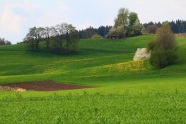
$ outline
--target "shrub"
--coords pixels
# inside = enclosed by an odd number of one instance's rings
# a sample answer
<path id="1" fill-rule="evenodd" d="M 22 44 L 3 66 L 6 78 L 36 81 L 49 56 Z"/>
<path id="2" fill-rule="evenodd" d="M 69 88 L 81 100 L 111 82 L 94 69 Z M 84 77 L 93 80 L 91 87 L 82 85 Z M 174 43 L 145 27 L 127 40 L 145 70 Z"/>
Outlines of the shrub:
<path id="1" fill-rule="evenodd" d="M 150 64 L 155 67 L 158 68 L 163 68 L 170 65 L 174 63 L 177 58 L 176 49 L 176 44 L 174 34 L 172 32 L 170 27 L 168 23 L 164 23 L 157 31 L 155 39 L 148 44 L 148 51 L 151 51 Z"/>
<path id="2" fill-rule="evenodd" d="M 172 50 L 168 50 L 164 51 L 160 50 L 162 51 L 151 51 L 151 55 L 152 57 L 150 59 L 150 64 L 155 67 L 158 68 L 163 68 L 174 63 L 177 57 L 176 53 L 174 53 L 176 52 Z"/>
<path id="3" fill-rule="evenodd" d="M 92 36 L 91 39 L 95 39 L 95 40 L 99 39 L 103 39 L 103 37 L 97 34 L 96 34 Z"/>

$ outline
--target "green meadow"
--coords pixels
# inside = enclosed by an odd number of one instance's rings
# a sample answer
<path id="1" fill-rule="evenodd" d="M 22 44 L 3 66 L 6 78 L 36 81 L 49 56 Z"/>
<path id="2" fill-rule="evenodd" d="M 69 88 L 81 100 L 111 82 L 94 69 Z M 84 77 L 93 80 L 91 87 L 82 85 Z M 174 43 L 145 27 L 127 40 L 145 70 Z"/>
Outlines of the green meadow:
<path id="1" fill-rule="evenodd" d="M 146 47 L 147 44 L 155 35 L 144 35 L 125 39 L 115 40 L 102 39 L 100 40 L 80 40 L 79 45 L 79 49 L 76 54 L 64 55 L 56 55 L 44 52 L 35 52 L 27 51 L 23 44 L 8 46 L 0 46 L 0 84 L 4 84 L 20 82 L 39 81 L 45 81 L 50 80 L 61 83 L 78 84 L 91 86 L 95 86 L 96 88 L 47 92 L 35 91 L 20 92 L 6 91 L 0 91 L 0 124 L 13 124 L 17 123 L 40 124 L 88 124 L 129 124 L 133 123 L 150 124 L 186 124 L 186 59 L 185 55 L 186 51 L 186 37 L 177 37 L 176 40 L 178 47 L 178 58 L 175 64 L 160 70 L 151 67 L 148 61 L 132 61 L 133 57 L 137 48 L 141 48 Z"/>

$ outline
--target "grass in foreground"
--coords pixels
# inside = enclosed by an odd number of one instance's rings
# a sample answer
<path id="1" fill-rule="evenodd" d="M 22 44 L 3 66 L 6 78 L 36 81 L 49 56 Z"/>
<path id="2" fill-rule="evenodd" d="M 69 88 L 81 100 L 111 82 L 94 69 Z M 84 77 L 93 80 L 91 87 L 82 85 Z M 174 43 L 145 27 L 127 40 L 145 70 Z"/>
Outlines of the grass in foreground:
<path id="1" fill-rule="evenodd" d="M 150 93 L 146 94 L 140 93 L 136 95 L 132 95 L 128 93 L 120 94 L 110 94 L 104 95 L 99 93 L 91 94 L 84 93 L 84 95 L 77 95 L 69 94 L 65 96 L 61 96 L 55 95 L 47 97 L 39 97 L 21 98 L 21 95 L 17 94 L 17 98 L 13 99 L 7 98 L 1 99 L 1 114 L 0 118 L 1 122 L 6 123 L 40 123 L 50 124 L 53 123 L 78 123 L 91 123 L 95 124 L 112 123 L 149 123 L 155 124 L 160 123 L 169 124 L 175 123 L 184 124 L 185 122 L 186 106 L 185 93 L 177 91 L 174 93 Z"/>

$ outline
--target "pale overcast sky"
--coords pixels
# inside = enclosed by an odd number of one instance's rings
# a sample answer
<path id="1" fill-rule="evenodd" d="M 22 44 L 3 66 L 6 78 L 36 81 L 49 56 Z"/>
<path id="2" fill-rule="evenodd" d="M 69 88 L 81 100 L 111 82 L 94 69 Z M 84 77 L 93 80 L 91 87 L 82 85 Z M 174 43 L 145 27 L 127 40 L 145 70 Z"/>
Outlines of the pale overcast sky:
<path id="1" fill-rule="evenodd" d="M 49 26 L 53 26 L 60 23 L 65 22 L 72 24 L 78 29 L 83 29 L 92 26 L 96 28 L 102 25 L 113 25 L 113 21 L 117 14 L 119 8 L 123 7 L 127 8 L 131 11 L 137 12 L 141 23 L 149 22 L 150 21 L 157 22 L 177 20 L 177 19 L 186 20 L 186 0 L 0 0 L 0 37 L 9 40 L 13 43 L 20 42 L 25 36 L 28 32 L 29 28 L 34 26 L 38 27 L 40 26 L 44 27 Z"/>

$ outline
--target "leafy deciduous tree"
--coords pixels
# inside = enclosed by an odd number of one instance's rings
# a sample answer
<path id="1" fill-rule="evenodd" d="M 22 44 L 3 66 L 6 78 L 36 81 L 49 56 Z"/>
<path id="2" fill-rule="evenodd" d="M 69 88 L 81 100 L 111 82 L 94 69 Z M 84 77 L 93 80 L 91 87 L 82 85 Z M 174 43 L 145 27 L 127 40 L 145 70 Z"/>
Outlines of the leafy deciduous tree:
<path id="1" fill-rule="evenodd" d="M 124 8 L 120 8 L 118 12 L 117 19 L 116 17 L 114 27 L 117 28 L 117 27 L 122 25 L 125 29 L 126 26 L 128 26 L 128 19 L 129 13 L 128 9 Z"/>
<path id="2" fill-rule="evenodd" d="M 112 27 L 112 30 L 111 28 L 108 34 L 108 36 L 113 35 L 119 35 L 120 37 L 120 38 L 128 36 L 133 36 L 140 35 L 141 33 L 141 27 L 138 17 L 137 13 L 133 12 L 130 13 L 128 9 L 124 8 L 120 8 L 122 9 L 119 9 L 117 17 L 114 22 L 115 22 L 114 27 Z"/>
<path id="3" fill-rule="evenodd" d="M 138 18 L 138 14 L 134 12 L 131 12 L 129 15 L 129 26 L 133 26 L 133 24 L 134 24 L 136 20 L 140 20 Z"/>
<path id="4" fill-rule="evenodd" d="M 4 39 L 6 38 L 0 38 L 0 45 L 11 45 L 11 42 L 7 40 Z"/>
<path id="5" fill-rule="evenodd" d="M 43 40 L 43 41 L 45 40 L 46 41 L 46 45 L 47 49 L 52 51 L 53 52 L 57 53 L 72 52 L 76 51 L 78 47 L 78 33 L 75 29 L 71 24 L 63 23 L 61 24 L 59 24 L 54 27 L 49 28 L 49 27 L 44 28 L 40 27 L 41 28 L 35 28 L 37 27 L 30 28 L 29 32 L 24 39 L 24 40 L 26 43 L 28 48 L 32 50 L 37 51 L 39 47 L 39 42 Z"/>
<path id="6" fill-rule="evenodd" d="M 27 47 L 32 50 L 35 51 L 37 51 L 39 48 L 39 43 L 44 36 L 44 31 L 43 33 L 44 29 L 45 28 L 39 27 L 40 28 L 32 27 L 34 28 L 31 28 L 30 27 L 29 32 L 24 39 L 24 40 L 27 44 Z"/>

